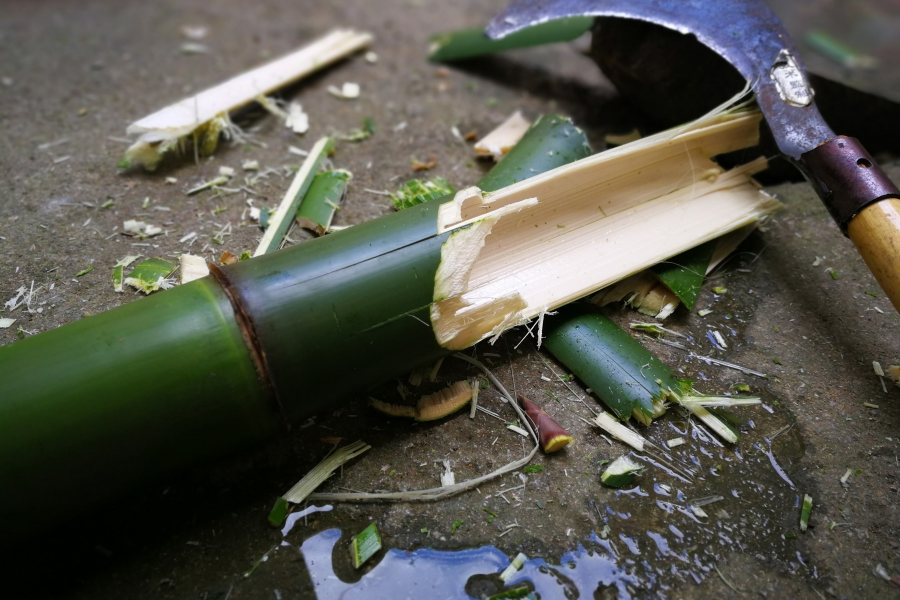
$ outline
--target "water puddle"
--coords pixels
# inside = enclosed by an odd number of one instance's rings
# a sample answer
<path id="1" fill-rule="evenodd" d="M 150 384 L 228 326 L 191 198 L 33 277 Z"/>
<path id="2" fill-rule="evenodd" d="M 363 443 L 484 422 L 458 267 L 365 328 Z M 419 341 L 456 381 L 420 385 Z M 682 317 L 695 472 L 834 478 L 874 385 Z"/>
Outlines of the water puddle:
<path id="1" fill-rule="evenodd" d="M 393 600 L 434 597 L 443 600 L 468 600 L 500 593 L 505 587 L 497 575 L 510 564 L 510 558 L 493 546 L 457 551 L 441 551 L 421 549 L 410 552 L 394 549 L 388 550 L 381 561 L 356 583 L 344 582 L 335 572 L 332 561 L 333 550 L 342 535 L 339 529 L 330 529 L 307 539 L 300 548 L 319 600 L 389 598 Z M 581 545 L 574 551 L 563 555 L 559 565 L 553 565 L 540 558 L 528 560 L 520 571 L 507 582 L 506 589 L 527 587 L 540 598 L 595 598 L 595 593 L 608 589 L 624 600 L 632 598 L 640 583 L 637 577 L 628 573 L 632 561 L 626 561 L 626 566 L 620 565 L 610 543 L 592 535 L 587 549 Z"/>

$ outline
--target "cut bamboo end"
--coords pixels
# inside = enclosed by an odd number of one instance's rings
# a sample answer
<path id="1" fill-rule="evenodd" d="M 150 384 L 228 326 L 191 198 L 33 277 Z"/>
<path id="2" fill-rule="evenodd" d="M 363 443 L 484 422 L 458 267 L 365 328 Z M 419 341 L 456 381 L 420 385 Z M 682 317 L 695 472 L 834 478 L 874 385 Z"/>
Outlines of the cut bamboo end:
<path id="1" fill-rule="evenodd" d="M 536 404 L 529 400 L 523 394 L 518 394 L 517 399 L 519 404 L 532 423 L 539 436 L 541 448 L 547 453 L 557 452 L 574 441 L 574 437 Z"/>
<path id="2" fill-rule="evenodd" d="M 431 315 L 438 343 L 449 349 L 461 349 L 537 316 L 541 310 L 552 310 L 693 247 L 755 222 L 780 208 L 781 203 L 760 191 L 751 180 L 752 174 L 766 167 L 764 159 L 724 172 L 712 162 L 711 156 L 757 143 L 759 113 L 747 111 L 705 119 L 701 124 L 657 135 L 570 164 L 488 194 L 474 188 L 463 190 L 439 208 L 438 232 L 453 232 L 442 248 Z M 658 314 L 674 309 L 674 302 L 662 302 Z M 652 166 L 654 177 L 647 177 L 645 171 Z"/>

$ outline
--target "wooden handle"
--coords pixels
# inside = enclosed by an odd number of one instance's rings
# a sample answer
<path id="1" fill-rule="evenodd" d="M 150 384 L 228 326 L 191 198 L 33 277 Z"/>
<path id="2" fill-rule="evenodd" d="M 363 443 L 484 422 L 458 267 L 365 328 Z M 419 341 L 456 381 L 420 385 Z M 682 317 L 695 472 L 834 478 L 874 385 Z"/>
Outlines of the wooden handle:
<path id="1" fill-rule="evenodd" d="M 892 302 L 895 308 L 900 312 L 900 199 L 885 199 L 866 207 L 849 222 L 848 234 L 878 282 Z"/>

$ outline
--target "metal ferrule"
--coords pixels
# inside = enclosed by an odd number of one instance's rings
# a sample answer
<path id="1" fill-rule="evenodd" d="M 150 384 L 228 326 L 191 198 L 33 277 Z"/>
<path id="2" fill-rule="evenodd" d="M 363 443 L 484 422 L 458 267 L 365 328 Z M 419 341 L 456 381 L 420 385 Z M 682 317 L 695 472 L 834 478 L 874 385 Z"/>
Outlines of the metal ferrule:
<path id="1" fill-rule="evenodd" d="M 886 198 L 900 198 L 900 191 L 855 137 L 837 136 L 827 140 L 814 149 L 801 155 L 799 166 L 807 177 L 835 220 L 846 235 L 849 222 L 867 205 Z"/>

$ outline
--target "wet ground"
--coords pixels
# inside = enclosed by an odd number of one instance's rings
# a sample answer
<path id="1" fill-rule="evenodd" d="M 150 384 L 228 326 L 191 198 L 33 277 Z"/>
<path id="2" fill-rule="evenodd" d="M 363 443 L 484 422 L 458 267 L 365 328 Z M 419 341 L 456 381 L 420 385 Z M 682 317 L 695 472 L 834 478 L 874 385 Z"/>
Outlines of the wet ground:
<path id="1" fill-rule="evenodd" d="M 105 511 L 15 544 L 4 562 L 6 598 L 311 598 L 352 597 L 485 597 L 501 589 L 496 574 L 520 551 L 530 559 L 509 585 L 528 586 L 545 598 L 886 597 L 899 589 L 871 572 L 880 562 L 891 576 L 899 575 L 898 389 L 884 390 L 870 363 L 900 364 L 900 319 L 807 185 L 787 183 L 769 189 L 785 202 L 787 209 L 751 237 L 704 288 L 696 306 L 714 310 L 705 317 L 678 311 L 668 326 L 690 337 L 692 350 L 765 373 L 763 378 L 699 361 L 682 351 L 645 338 L 648 348 L 707 392 L 725 392 L 742 383 L 764 398 L 763 406 L 740 409 L 742 438 L 734 448 L 672 411 L 643 432 L 658 446 L 632 489 L 614 491 L 599 485 L 604 463 L 629 451 L 582 422 L 596 402 L 577 381 L 559 381 L 566 372 L 518 328 L 477 353 L 511 391 L 527 394 L 574 434 L 578 443 L 553 456 L 537 455 L 540 472 L 509 474 L 461 496 L 435 503 L 341 504 L 298 521 L 286 536 L 265 524 L 273 501 L 329 452 L 321 438 L 365 439 L 372 447 L 324 488 L 387 491 L 437 486 L 442 460 L 449 460 L 458 481 L 484 474 L 524 455 L 531 444 L 490 416 L 461 414 L 425 425 L 375 415 L 361 397 L 264 447 L 159 483 Z M 0 211 L 0 297 L 5 301 L 23 284 L 41 290 L 33 313 L 15 312 L 16 326 L 0 331 L 0 344 L 15 343 L 17 328 L 35 334 L 139 298 L 112 292 L 107 273 L 125 253 L 172 257 L 189 250 L 214 260 L 223 249 L 237 254 L 255 246 L 259 231 L 246 221 L 246 194 L 185 196 L 184 190 L 250 158 L 269 168 L 299 164 L 287 147 L 309 148 L 318 136 L 351 130 L 371 115 L 380 129 L 364 143 L 340 143 L 334 163 L 354 173 L 350 195 L 336 222 L 350 226 L 391 211 L 387 197 L 366 190 L 391 190 L 413 175 L 409 159 L 438 159 L 434 171 L 459 187 L 476 182 L 487 169 L 450 130 L 487 132 L 516 109 L 531 117 L 553 110 L 573 117 L 600 151 L 606 131 L 629 129 L 638 119 L 576 47 L 556 46 L 442 69 L 423 60 L 430 33 L 483 23 L 503 2 L 337 2 L 324 5 L 270 1 L 254 3 L 6 2 L 0 29 L 0 179 L 5 185 Z M 251 112 L 241 121 L 258 143 L 222 147 L 212 160 L 170 160 L 155 174 L 116 171 L 126 124 L 183 96 L 295 47 L 337 24 L 374 31 L 378 63 L 351 59 L 290 90 L 311 116 L 311 131 L 299 138 L 264 114 Z M 375 520 L 386 548 L 359 572 L 350 565 L 349 539 Z M 165 235 L 141 243 L 121 235 L 123 220 L 140 217 L 166 228 Z M 208 55 L 181 54 L 185 25 L 208 26 Z M 275 207 L 289 180 L 277 174 L 257 184 L 256 205 Z M 351 103 L 334 99 L 325 88 L 347 81 L 360 82 L 363 95 Z M 476 374 L 458 360 L 446 359 L 438 378 L 445 383 Z M 808 532 L 799 532 L 799 501 L 807 493 L 815 500 Z M 497 393 L 485 390 L 480 403 L 511 419 Z M 705 336 L 712 328 L 724 334 L 729 348 L 717 350 Z M 615 308 L 607 312 L 622 325 L 636 314 Z M 687 507 L 699 499 L 712 500 L 699 515 Z M 672 437 L 685 437 L 686 445 L 662 451 Z M 221 245 L 212 240 L 229 223 L 233 229 Z M 397 383 L 375 392 L 389 398 Z M 900 179 L 896 160 L 888 172 Z"/>

